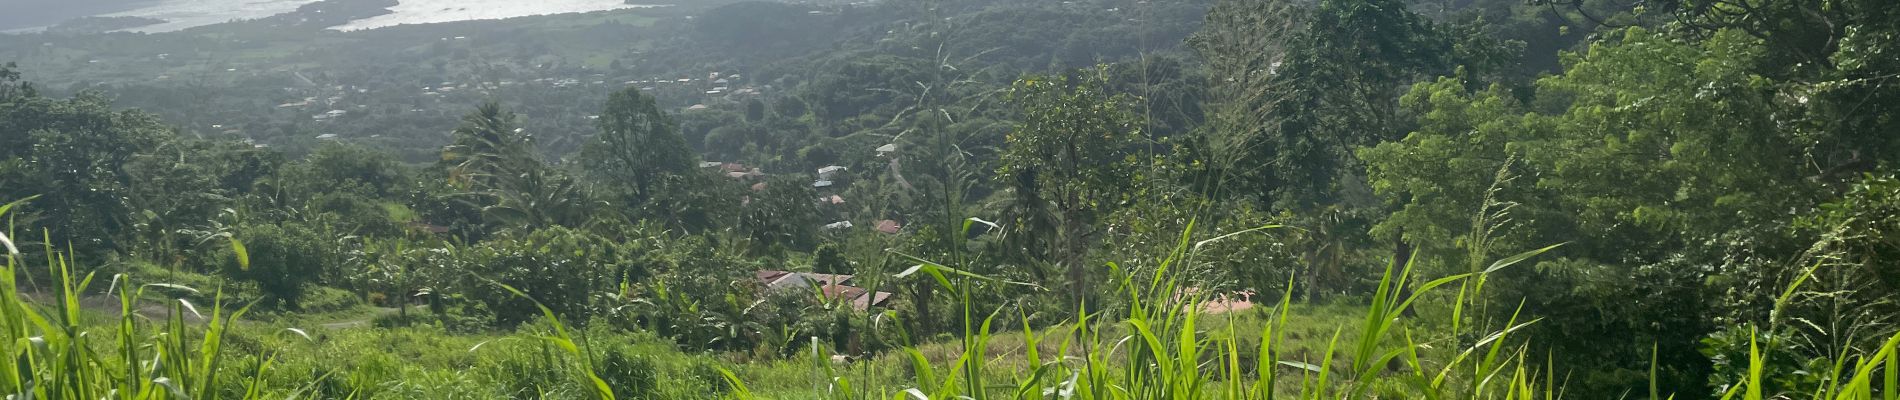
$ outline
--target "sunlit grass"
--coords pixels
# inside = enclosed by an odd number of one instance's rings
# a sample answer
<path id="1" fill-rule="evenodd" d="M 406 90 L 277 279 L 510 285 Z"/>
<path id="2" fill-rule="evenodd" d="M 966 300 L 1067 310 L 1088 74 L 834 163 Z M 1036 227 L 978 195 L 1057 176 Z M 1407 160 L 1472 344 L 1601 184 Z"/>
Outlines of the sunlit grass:
<path id="1" fill-rule="evenodd" d="M 235 307 L 214 288 L 206 302 L 189 300 L 199 289 L 165 283 L 138 283 L 131 275 L 99 276 L 79 273 L 65 251 L 43 247 L 50 294 L 33 299 L 20 292 L 25 260 L 8 236 L 5 273 L 0 275 L 0 348 L 16 361 L 0 378 L 0 389 L 19 398 L 553 398 L 596 399 L 772 398 L 777 399 L 1240 399 L 1299 398 L 1549 399 L 1566 397 L 1559 366 L 1534 362 L 1522 330 L 1537 320 L 1520 314 L 1491 331 L 1460 336 L 1458 318 L 1463 301 L 1431 306 L 1452 308 L 1451 312 L 1406 313 L 1420 298 L 1446 298 L 1451 287 L 1479 297 L 1463 283 L 1535 258 L 1550 248 L 1503 258 L 1476 272 L 1426 280 L 1410 265 L 1389 265 L 1365 306 L 1294 304 L 1289 291 L 1270 306 L 1222 315 L 1201 314 L 1198 295 L 1183 296 L 1170 267 L 1191 264 L 1197 245 L 1185 241 L 1152 271 L 1130 271 L 1109 264 L 1121 301 L 1108 310 L 1078 310 L 1077 319 L 1053 326 L 1035 326 L 1020 314 L 974 308 L 970 291 L 1007 283 L 924 260 L 900 279 L 930 279 L 960 300 L 965 329 L 954 341 L 910 344 L 871 359 L 845 363 L 834 360 L 827 345 L 814 340 L 800 355 L 776 360 L 732 360 L 716 354 L 686 354 L 656 337 L 601 326 L 569 327 L 551 311 L 512 334 L 458 335 L 430 326 L 389 329 L 311 330 L 292 319 L 266 323 L 240 322 L 248 307 Z M 1842 349 L 1817 386 L 1786 394 L 1769 389 L 1766 360 L 1775 347 L 1752 341 L 1744 378 L 1722 390 L 1720 399 L 1779 399 L 1900 400 L 1900 334 L 1870 350 Z M 1808 278 L 1827 265 L 1817 261 L 1781 293 L 1776 310 L 1795 300 Z M 102 284 L 120 312 L 106 316 L 83 302 Z M 1674 398 L 1671 388 L 1651 385 L 1648 398 Z M 1771 331 L 1782 321 L 1774 318 L 1754 331 Z M 153 307 L 165 309 L 162 318 L 150 316 Z"/>

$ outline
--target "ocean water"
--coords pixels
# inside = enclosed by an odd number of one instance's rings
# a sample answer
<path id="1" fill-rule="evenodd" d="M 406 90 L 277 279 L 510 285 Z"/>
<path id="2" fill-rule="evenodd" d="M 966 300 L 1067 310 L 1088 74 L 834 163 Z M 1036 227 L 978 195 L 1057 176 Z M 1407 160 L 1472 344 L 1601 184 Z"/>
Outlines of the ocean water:
<path id="1" fill-rule="evenodd" d="M 168 32 L 238 20 L 261 18 L 293 11 L 299 7 L 318 0 L 120 0 L 128 3 L 99 4 L 89 8 L 69 7 L 61 13 L 27 16 L 23 15 L 1 20 L 18 19 L 10 25 L 0 25 L 0 31 L 22 32 L 39 30 L 66 19 L 92 15 L 101 16 L 129 16 L 161 19 L 169 22 L 130 29 L 126 31 L 151 33 Z M 622 0 L 400 0 L 400 4 L 390 9 L 393 13 L 354 21 L 330 29 L 349 31 L 401 25 L 509 18 L 526 16 L 599 11 L 653 6 L 625 4 Z M 51 2 L 63 0 L 21 0 L 32 2 Z"/>
<path id="2" fill-rule="evenodd" d="M 475 20 L 499 19 L 538 15 L 601 11 L 652 6 L 626 4 L 620 0 L 401 0 L 399 5 L 389 9 L 393 13 L 354 21 L 329 29 L 345 31 L 369 29 L 408 24 L 420 24 Z"/>
<path id="3" fill-rule="evenodd" d="M 174 31 L 237 20 L 261 18 L 293 11 L 302 5 L 315 2 L 317 0 L 167 0 L 157 4 L 132 10 L 106 14 L 102 16 L 128 16 L 154 18 L 169 21 L 164 23 L 128 29 L 127 31 L 153 33 Z"/>
<path id="4" fill-rule="evenodd" d="M 27 31 L 41 28 L 74 18 L 124 11 L 153 5 L 161 0 L 0 0 L 0 31 Z"/>

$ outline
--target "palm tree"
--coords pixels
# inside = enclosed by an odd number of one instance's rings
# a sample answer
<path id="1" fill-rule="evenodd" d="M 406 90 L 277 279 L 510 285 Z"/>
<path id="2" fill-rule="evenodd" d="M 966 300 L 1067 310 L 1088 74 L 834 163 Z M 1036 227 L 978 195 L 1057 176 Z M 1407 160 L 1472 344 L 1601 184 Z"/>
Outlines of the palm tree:
<path id="1" fill-rule="evenodd" d="M 477 111 L 464 117 L 463 124 L 452 132 L 453 142 L 444 149 L 442 162 L 448 169 L 451 180 L 467 187 L 493 187 L 495 177 L 517 174 L 529 169 L 541 167 L 541 162 L 534 154 L 532 141 L 514 122 L 516 115 L 506 111 L 497 103 L 489 102 L 480 106 Z"/>

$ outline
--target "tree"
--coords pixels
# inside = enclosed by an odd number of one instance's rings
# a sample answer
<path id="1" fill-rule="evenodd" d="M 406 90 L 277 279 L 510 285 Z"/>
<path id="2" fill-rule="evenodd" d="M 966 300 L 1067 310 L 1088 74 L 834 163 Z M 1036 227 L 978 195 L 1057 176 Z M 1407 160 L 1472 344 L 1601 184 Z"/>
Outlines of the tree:
<path id="1" fill-rule="evenodd" d="M 15 70 L 16 64 L 10 62 L 0 66 L 0 103 L 11 102 L 23 98 L 37 97 L 37 93 L 31 84 L 21 80 L 21 74 Z"/>
<path id="2" fill-rule="evenodd" d="M 612 94 L 598 123 L 599 133 L 582 150 L 581 159 L 583 167 L 597 181 L 608 187 L 625 207 L 647 207 L 670 179 L 685 175 L 692 171 L 696 157 L 681 135 L 674 121 L 659 110 L 653 98 L 631 88 Z"/>
<path id="3" fill-rule="evenodd" d="M 325 267 L 334 266 L 336 255 L 327 248 L 335 243 L 303 224 L 256 224 L 242 227 L 234 234 L 234 238 L 243 242 L 246 255 L 240 256 L 228 250 L 220 251 L 218 258 L 226 276 L 254 283 L 273 302 L 280 308 L 295 310 L 308 287 L 317 283 L 319 277 L 325 274 Z M 245 257 L 249 262 L 241 261 L 239 257 Z"/>
<path id="4" fill-rule="evenodd" d="M 767 115 L 767 108 L 764 101 L 757 99 L 750 99 L 745 104 L 745 114 L 746 122 L 756 124 L 763 123 Z"/>
<path id="5" fill-rule="evenodd" d="M 498 103 L 488 102 L 478 107 L 476 111 L 464 117 L 462 125 L 452 132 L 452 144 L 444 149 L 441 164 L 447 167 L 451 181 L 473 188 L 492 188 L 497 177 L 521 173 L 529 169 L 542 167 L 534 152 L 532 140 L 515 124 L 516 115 L 503 109 Z"/>
<path id="6" fill-rule="evenodd" d="M 564 320 L 582 323 L 602 311 L 594 307 L 596 298 L 625 281 L 633 267 L 631 262 L 637 255 L 608 239 L 580 231 L 556 227 L 516 237 L 497 239 L 466 250 L 461 254 L 465 265 L 481 279 L 469 279 L 462 289 L 468 297 L 491 310 L 496 326 L 511 327 L 538 317 L 536 302 L 549 308 Z M 532 300 L 517 295 L 493 283 L 505 284 L 528 295 Z"/>
<path id="7" fill-rule="evenodd" d="M 1089 243 L 1101 232 L 1095 221 L 1119 208 L 1128 197 L 1136 163 L 1128 151 L 1141 136 L 1142 123 L 1134 114 L 1130 96 L 1104 93 L 1102 70 L 1084 70 L 1081 77 L 1030 76 L 1016 81 L 1009 96 L 1010 104 L 1023 110 L 1015 128 L 1008 134 L 997 181 L 1017 196 L 1014 225 L 1035 235 L 1049 238 L 1040 256 L 1042 261 L 1067 267 L 1070 289 L 1079 303 L 1086 292 L 1087 277 L 1082 258 Z"/>
<path id="8" fill-rule="evenodd" d="M 1639 387 L 1643 382 L 1608 371 L 1657 358 L 1661 378 L 1687 393 L 1700 392 L 1710 364 L 1698 351 L 1720 309 L 1750 309 L 1751 297 L 1772 296 L 1780 286 L 1724 283 L 1778 281 L 1779 259 L 1803 251 L 1802 239 L 1789 236 L 1788 211 L 1812 209 L 1826 193 L 1822 185 L 1802 173 L 1817 142 L 1802 130 L 1802 113 L 1778 83 L 1750 71 L 1763 55 L 1763 42 L 1732 30 L 1701 41 L 1635 28 L 1620 32 L 1617 42 L 1596 44 L 1587 53 L 1569 57 L 1565 74 L 1539 80 L 1537 107 L 1525 106 L 1505 89 L 1470 91 L 1454 78 L 1416 86 L 1403 102 L 1421 116 L 1419 128 L 1404 139 L 1362 151 L 1374 189 L 1399 208 L 1373 231 L 1382 236 L 1402 236 L 1453 266 L 1476 265 L 1487 247 L 1531 247 L 1569 241 L 1563 259 L 1494 276 L 1487 296 L 1495 323 L 1516 309 L 1545 319 L 1531 329 L 1559 360 L 1556 364 L 1600 372 L 1575 379 L 1578 392 L 1609 394 Z M 1500 208 L 1508 209 L 1509 235 L 1495 240 L 1493 219 Z M 1656 351 L 1603 351 L 1606 342 L 1621 350 L 1655 346 Z"/>
<path id="9" fill-rule="evenodd" d="M 463 228 L 466 237 L 479 238 L 497 223 L 520 225 L 527 222 L 519 220 L 508 221 L 488 218 L 504 198 L 532 198 L 542 188 L 525 185 L 544 183 L 543 179 L 531 179 L 553 173 L 536 155 L 532 141 L 515 123 L 516 115 L 505 110 L 498 103 L 488 102 L 463 118 L 463 124 L 453 131 L 453 142 L 444 149 L 439 167 L 445 169 L 452 191 L 435 194 L 452 197 L 436 207 L 430 207 L 440 216 L 458 215 L 462 218 L 478 218 L 482 220 L 443 221 Z M 451 210 L 479 210 L 479 214 Z"/>
<path id="10" fill-rule="evenodd" d="M 818 195 L 804 175 L 778 176 L 763 182 L 766 187 L 751 193 L 738 227 L 753 241 L 755 248 L 768 249 L 781 247 L 802 250 L 810 250 L 817 235 L 817 228 L 821 223 L 818 218 Z"/>
<path id="11" fill-rule="evenodd" d="M 0 68 L 0 197 L 19 199 L 38 195 L 34 208 L 55 241 L 68 242 L 83 250 L 107 250 L 122 247 L 114 238 L 131 229 L 134 204 L 129 204 L 138 183 L 127 165 L 174 140 L 174 133 L 153 115 L 136 111 L 113 111 L 111 100 L 98 93 L 86 92 L 69 99 L 56 99 L 39 96 L 8 69 Z"/>

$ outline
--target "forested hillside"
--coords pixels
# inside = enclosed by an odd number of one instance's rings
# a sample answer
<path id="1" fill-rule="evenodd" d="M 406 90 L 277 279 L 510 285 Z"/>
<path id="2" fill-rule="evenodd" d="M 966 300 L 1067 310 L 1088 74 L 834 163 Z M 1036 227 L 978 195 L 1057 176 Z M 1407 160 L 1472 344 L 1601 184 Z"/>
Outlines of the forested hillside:
<path id="1" fill-rule="evenodd" d="M 153 34 L 117 32 L 112 18 L 80 18 L 43 32 L 0 35 L 0 199 L 7 265 L 0 288 L 0 350 L 19 361 L 0 377 L 0 390 L 24 398 L 961 398 L 1900 399 L 1900 268 L 1890 259 L 1900 227 L 1900 9 L 1883 0 L 1099 0 L 692 1 L 657 7 L 340 31 L 332 27 L 391 12 L 394 0 L 324 0 L 282 15 Z"/>

